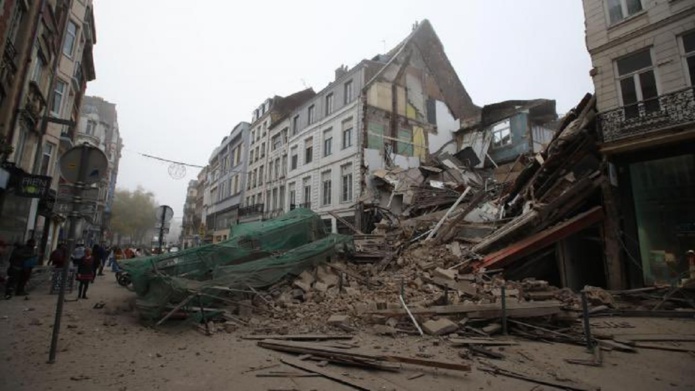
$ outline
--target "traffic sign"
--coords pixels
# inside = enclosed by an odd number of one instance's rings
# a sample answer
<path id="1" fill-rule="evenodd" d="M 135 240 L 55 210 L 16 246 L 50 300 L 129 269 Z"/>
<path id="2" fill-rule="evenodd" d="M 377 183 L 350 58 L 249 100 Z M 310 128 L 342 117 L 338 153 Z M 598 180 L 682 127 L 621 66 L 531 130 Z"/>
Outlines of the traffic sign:
<path id="1" fill-rule="evenodd" d="M 73 198 L 75 189 L 74 185 L 68 184 L 60 184 L 58 188 L 57 196 L 57 200 L 65 202 L 71 202 Z M 92 201 L 96 202 L 99 197 L 99 188 L 90 187 L 82 190 L 81 196 L 84 201 Z"/>
<path id="2" fill-rule="evenodd" d="M 161 205 L 163 206 L 159 206 L 156 210 L 156 217 L 157 221 L 161 222 L 162 221 L 166 221 L 164 222 L 171 220 L 173 217 L 174 213 L 172 208 L 166 205 Z"/>
<path id="3" fill-rule="evenodd" d="M 62 177 L 68 182 L 75 183 L 79 181 L 80 165 L 83 153 L 85 154 L 84 165 L 85 175 L 82 181 L 87 184 L 96 183 L 105 176 L 108 166 L 108 161 L 106 155 L 99 149 L 89 145 L 85 144 L 71 148 L 60 157 L 59 165 Z"/>

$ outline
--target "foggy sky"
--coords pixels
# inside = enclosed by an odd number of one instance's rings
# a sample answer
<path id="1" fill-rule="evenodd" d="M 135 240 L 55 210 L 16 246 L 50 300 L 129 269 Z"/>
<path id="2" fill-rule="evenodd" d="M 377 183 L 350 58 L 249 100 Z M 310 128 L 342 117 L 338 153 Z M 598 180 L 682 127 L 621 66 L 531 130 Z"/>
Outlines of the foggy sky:
<path id="1" fill-rule="evenodd" d="M 564 113 L 577 104 L 584 94 L 594 90 L 589 75 L 590 59 L 585 47 L 582 5 L 579 0 L 568 0 L 348 1 L 329 1 L 127 0 L 95 0 L 96 33 L 95 62 L 97 79 L 88 85 L 87 94 L 100 96 L 117 105 L 120 132 L 125 144 L 117 184 L 119 188 L 135 189 L 139 185 L 155 193 L 158 203 L 171 205 L 180 220 L 188 181 L 195 178 L 199 170 L 188 167 L 186 178 L 175 180 L 168 175 L 168 164 L 140 156 L 139 152 L 196 165 L 206 165 L 212 151 L 239 121 L 251 121 L 251 112 L 268 97 L 288 94 L 312 86 L 317 93 L 334 78 L 334 70 L 342 64 L 352 67 L 361 60 L 389 50 L 408 35 L 414 22 L 426 18 L 430 20 L 463 84 L 475 103 L 480 106 L 505 100 L 543 98 L 556 99 L 559 113 Z"/>

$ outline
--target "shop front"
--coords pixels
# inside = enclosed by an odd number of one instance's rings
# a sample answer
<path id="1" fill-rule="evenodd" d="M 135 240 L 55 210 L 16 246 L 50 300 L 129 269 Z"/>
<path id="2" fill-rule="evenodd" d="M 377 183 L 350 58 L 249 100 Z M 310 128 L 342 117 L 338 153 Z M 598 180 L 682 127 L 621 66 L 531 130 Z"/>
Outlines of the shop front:
<path id="1" fill-rule="evenodd" d="M 689 250 L 695 250 L 695 141 L 675 146 L 633 154 L 624 158 L 620 168 L 620 189 L 624 222 L 624 243 L 632 285 L 640 285 L 667 284 L 675 286 L 680 284 L 690 277 Z"/>

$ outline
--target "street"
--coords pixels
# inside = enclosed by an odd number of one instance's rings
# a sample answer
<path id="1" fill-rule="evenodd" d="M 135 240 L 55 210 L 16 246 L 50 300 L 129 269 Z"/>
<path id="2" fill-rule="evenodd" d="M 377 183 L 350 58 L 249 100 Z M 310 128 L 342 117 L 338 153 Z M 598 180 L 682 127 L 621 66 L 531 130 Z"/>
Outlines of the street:
<path id="1" fill-rule="evenodd" d="M 250 318 L 248 328 L 206 336 L 199 332 L 187 321 L 172 321 L 156 329 L 141 326 L 132 308 L 135 295 L 117 284 L 111 271 L 90 286 L 87 300 L 66 302 L 56 364 L 47 364 L 56 295 L 49 295 L 47 282 L 35 287 L 28 300 L 18 297 L 0 302 L 0 348 L 3 364 L 0 368 L 0 389 L 7 390 L 262 390 L 348 390 L 353 388 L 321 377 L 263 377 L 302 372 L 281 363 L 279 358 L 287 358 L 293 355 L 262 349 L 243 337 L 265 327 L 260 319 Z M 379 390 L 526 390 L 554 389 L 546 386 L 534 388 L 534 383 L 481 372 L 478 368 L 485 363 L 492 363 L 501 368 L 558 382 L 579 382 L 606 390 L 691 390 L 695 385 L 695 374 L 692 369 L 695 358 L 692 353 L 641 349 L 636 353 L 603 351 L 603 367 L 567 364 L 564 358 L 589 358 L 583 347 L 557 343 L 528 342 L 516 339 L 520 344 L 492 349 L 506 355 L 504 360 L 474 359 L 473 371 L 469 373 L 406 365 L 398 372 L 368 371 L 334 365 L 325 367 L 350 379 L 359 379 Z M 439 361 L 465 362 L 458 355 L 459 348 L 449 347 L 444 338 L 430 337 L 397 337 L 377 336 L 368 328 L 360 331 L 352 341 L 362 349 L 373 352 L 425 357 Z M 600 318 L 592 321 L 596 330 L 621 334 L 692 334 L 692 321 L 637 318 Z M 681 342 L 678 346 L 695 348 L 695 342 Z M 104 301 L 103 309 L 93 309 L 94 304 Z M 617 323 L 625 328 L 604 328 Z M 75 291 L 67 299 L 77 296 Z"/>

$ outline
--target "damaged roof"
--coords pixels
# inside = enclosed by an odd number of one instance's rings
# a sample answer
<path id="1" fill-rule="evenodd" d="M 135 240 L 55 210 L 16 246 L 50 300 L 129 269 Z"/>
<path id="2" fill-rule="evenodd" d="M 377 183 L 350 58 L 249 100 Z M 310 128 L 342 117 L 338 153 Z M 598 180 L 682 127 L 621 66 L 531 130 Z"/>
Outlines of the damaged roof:
<path id="1" fill-rule="evenodd" d="M 472 99 L 464 87 L 451 63 L 446 55 L 443 45 L 439 39 L 430 22 L 426 19 L 416 25 L 410 35 L 385 55 L 379 58 L 388 58 L 388 61 L 376 75 L 364 85 L 367 87 L 379 78 L 383 78 L 384 71 L 390 65 L 397 62 L 405 62 L 410 55 L 409 47 L 416 47 L 421 54 L 428 69 L 435 77 L 437 86 L 442 94 L 445 103 L 455 118 L 460 119 L 476 118 L 479 114 L 480 108 L 473 103 Z"/>

